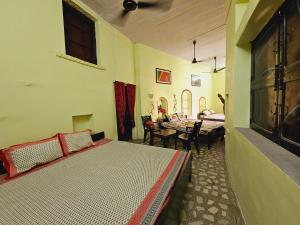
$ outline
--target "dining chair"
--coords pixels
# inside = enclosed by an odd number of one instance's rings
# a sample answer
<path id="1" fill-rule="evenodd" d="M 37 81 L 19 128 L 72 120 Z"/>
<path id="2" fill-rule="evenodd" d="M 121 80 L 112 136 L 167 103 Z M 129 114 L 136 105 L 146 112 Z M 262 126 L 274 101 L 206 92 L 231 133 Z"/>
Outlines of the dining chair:
<path id="1" fill-rule="evenodd" d="M 151 132 L 149 131 L 156 131 L 160 129 L 157 126 L 157 122 L 153 122 L 152 119 L 151 115 L 143 115 L 145 116 L 141 116 L 143 126 L 144 134 L 144 138 L 143 142 L 145 143 L 146 142 L 147 134 Z"/>
<path id="2" fill-rule="evenodd" d="M 199 153 L 199 134 L 202 123 L 202 121 L 198 122 L 195 122 L 193 127 L 186 127 L 186 131 L 181 134 L 177 135 L 175 139 L 175 149 L 177 149 L 177 142 L 178 138 L 181 142 L 182 140 L 183 148 L 187 150 L 191 150 L 191 146 L 192 142 L 193 142 L 197 150 L 198 155 Z"/>

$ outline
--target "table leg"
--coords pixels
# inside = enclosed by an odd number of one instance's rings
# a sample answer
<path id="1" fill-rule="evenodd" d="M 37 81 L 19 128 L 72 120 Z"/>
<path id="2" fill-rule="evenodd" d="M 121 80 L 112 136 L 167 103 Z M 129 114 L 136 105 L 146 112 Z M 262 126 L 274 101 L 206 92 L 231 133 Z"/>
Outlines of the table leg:
<path id="1" fill-rule="evenodd" d="M 150 145 L 154 145 L 154 135 L 150 133 Z"/>
<path id="2" fill-rule="evenodd" d="M 208 151 L 211 147 L 212 137 L 211 131 L 209 134 L 208 132 L 207 139 Z"/>
<path id="3" fill-rule="evenodd" d="M 163 138 L 163 144 L 164 148 L 167 148 L 167 142 L 168 138 Z"/>

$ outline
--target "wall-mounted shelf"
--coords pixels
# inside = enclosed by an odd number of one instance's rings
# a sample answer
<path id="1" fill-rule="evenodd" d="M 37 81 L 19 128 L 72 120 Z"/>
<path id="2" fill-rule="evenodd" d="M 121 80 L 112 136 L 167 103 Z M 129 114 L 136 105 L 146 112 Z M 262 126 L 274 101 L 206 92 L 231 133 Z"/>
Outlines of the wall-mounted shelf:
<path id="1" fill-rule="evenodd" d="M 72 116 L 73 130 L 75 132 L 82 131 L 88 129 L 94 130 L 93 129 L 93 114 L 87 114 L 83 115 L 80 115 Z"/>

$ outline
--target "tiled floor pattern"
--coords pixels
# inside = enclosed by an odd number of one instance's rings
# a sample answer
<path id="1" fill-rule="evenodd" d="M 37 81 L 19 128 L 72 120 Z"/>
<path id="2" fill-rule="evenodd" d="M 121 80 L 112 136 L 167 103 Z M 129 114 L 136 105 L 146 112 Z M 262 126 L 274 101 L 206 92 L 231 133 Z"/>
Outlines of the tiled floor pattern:
<path id="1" fill-rule="evenodd" d="M 225 153 L 224 152 L 224 144 L 220 142 L 216 142 L 209 151 L 206 146 L 201 147 L 200 154 L 198 155 L 195 149 L 192 149 L 192 154 L 193 158 L 192 163 L 192 182 L 188 184 L 184 198 L 182 202 L 183 208 L 180 213 L 181 225 L 244 225 L 244 223 L 233 192 L 230 186 L 224 160 Z M 162 146 L 161 141 L 156 141 L 155 146 Z M 141 143 L 141 141 L 133 141 L 137 143 Z M 171 147 L 173 147 L 171 142 Z"/>

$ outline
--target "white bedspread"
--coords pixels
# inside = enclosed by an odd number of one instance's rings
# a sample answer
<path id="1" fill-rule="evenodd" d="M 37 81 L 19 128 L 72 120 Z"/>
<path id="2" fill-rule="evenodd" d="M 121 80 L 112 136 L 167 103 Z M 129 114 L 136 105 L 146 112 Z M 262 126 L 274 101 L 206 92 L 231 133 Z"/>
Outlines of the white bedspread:
<path id="1" fill-rule="evenodd" d="M 0 185 L 0 224 L 11 225 L 45 225 L 49 224 L 54 225 L 66 224 L 73 225 L 77 224 L 92 225 L 119 225 L 126 224 L 138 207 L 151 188 L 163 172 L 175 153 L 174 150 L 115 141 L 113 141 L 95 149 L 89 150 L 37 171 Z"/>

